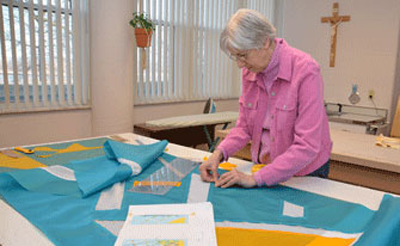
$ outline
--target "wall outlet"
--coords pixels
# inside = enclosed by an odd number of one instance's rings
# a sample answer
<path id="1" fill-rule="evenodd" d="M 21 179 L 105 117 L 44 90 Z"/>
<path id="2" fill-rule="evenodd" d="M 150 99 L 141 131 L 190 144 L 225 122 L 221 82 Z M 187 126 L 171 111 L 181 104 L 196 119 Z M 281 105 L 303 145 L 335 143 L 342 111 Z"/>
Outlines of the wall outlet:
<path id="1" fill-rule="evenodd" d="M 371 89 L 370 91 L 369 89 L 368 95 L 369 100 L 370 99 L 374 99 L 375 95 L 375 91 Z"/>

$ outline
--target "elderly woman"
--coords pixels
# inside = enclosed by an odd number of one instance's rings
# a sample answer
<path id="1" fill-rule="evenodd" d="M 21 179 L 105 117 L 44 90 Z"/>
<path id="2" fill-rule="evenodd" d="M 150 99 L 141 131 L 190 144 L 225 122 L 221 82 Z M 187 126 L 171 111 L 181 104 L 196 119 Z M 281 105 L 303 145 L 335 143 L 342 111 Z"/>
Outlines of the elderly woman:
<path id="1" fill-rule="evenodd" d="M 294 176 L 314 176 L 327 177 L 329 170 L 329 158 L 332 146 L 329 130 L 328 122 L 323 103 L 323 83 L 319 66 L 309 55 L 290 46 L 282 39 L 276 38 L 275 29 L 263 15 L 256 11 L 247 9 L 240 9 L 230 19 L 220 38 L 221 49 L 231 57 L 242 70 L 242 94 L 239 99 L 239 117 L 236 124 L 207 161 L 200 166 L 200 171 L 202 179 L 207 182 L 214 182 L 217 187 L 225 188 L 234 185 L 239 185 L 247 188 L 257 186 L 271 186 L 287 180 Z M 253 162 L 267 165 L 251 176 L 235 169 L 220 176 L 217 171 L 220 162 L 227 159 L 237 151 L 247 144 L 251 139 L 251 154 Z"/>

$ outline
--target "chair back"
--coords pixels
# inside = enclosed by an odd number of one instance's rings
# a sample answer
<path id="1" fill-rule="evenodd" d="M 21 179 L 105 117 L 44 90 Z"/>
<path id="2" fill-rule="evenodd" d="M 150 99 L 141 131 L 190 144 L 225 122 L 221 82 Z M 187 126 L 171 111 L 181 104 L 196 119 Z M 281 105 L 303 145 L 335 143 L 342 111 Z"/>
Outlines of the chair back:
<path id="1" fill-rule="evenodd" d="M 215 113 L 216 111 L 216 105 L 213 99 L 211 98 L 209 98 L 206 103 L 204 108 L 203 113 L 206 114 Z"/>

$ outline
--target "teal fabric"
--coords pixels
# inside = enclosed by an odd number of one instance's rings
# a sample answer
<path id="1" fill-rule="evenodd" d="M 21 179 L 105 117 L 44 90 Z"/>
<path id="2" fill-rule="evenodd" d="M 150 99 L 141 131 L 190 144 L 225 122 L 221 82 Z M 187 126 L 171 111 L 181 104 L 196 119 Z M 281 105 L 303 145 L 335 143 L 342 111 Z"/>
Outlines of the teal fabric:
<path id="1" fill-rule="evenodd" d="M 370 246 L 391 245 L 400 245 L 400 198 L 385 194 L 379 209 L 376 213 L 374 217 L 368 224 L 363 236 L 353 245 L 358 246 L 366 245 Z"/>
<path id="2" fill-rule="evenodd" d="M 128 165 L 118 162 L 118 158 L 122 158 L 134 162 L 140 165 L 143 170 L 155 161 L 163 152 L 169 141 L 162 141 L 148 145 L 134 145 L 122 143 L 111 140 L 107 140 L 104 144 L 104 148 L 105 156 L 92 159 L 74 162 L 71 165 L 75 172 L 76 179 L 84 197 L 88 196 L 117 182 L 124 181 L 132 175 L 132 169 Z"/>
<path id="3" fill-rule="evenodd" d="M 150 204 L 169 204 L 186 202 L 191 180 L 191 174 L 183 178 L 181 187 L 174 187 L 165 196 L 130 192 L 128 191 L 136 180 L 140 181 L 145 179 L 164 165 L 155 158 L 138 176 L 126 178 L 125 191 L 121 209 L 117 209 L 105 211 L 96 211 L 95 208 L 102 190 L 116 180 L 123 178 L 129 172 L 126 165 L 122 165 L 104 156 L 83 161 L 74 162 L 65 166 L 74 170 L 80 183 L 62 180 L 50 175 L 45 171 L 38 169 L 26 170 L 0 174 L 0 195 L 13 207 L 46 235 L 55 245 L 102 245 L 106 246 L 114 244 L 116 237 L 95 221 L 125 221 L 129 205 Z M 378 211 L 372 211 L 363 206 L 326 197 L 303 191 L 282 186 L 271 188 L 257 188 L 253 189 L 233 188 L 224 189 L 216 188 L 211 183 L 209 193 L 209 201 L 213 203 L 215 221 L 225 221 L 281 224 L 323 229 L 351 233 L 364 232 L 357 245 L 397 245 L 400 225 L 400 198 L 389 196 L 385 197 Z M 284 201 L 303 206 L 305 214 L 305 218 L 294 218 L 281 215 Z M 160 156 L 168 162 L 175 160 L 174 156 L 164 153 Z M 86 187 L 88 192 L 86 196 L 82 197 L 83 192 L 80 187 Z M 160 146 L 145 150 L 156 153 Z M 119 156 L 119 151 L 113 151 L 114 155 Z M 192 173 L 199 173 L 198 167 Z M 120 148 L 114 144 L 113 148 Z"/>
<path id="4" fill-rule="evenodd" d="M 0 191 L 4 199 L 41 231 L 56 245 L 69 245 L 73 246 L 84 245 L 113 245 L 116 238 L 101 226 L 94 222 L 93 209 L 99 196 L 98 194 L 92 196 L 84 199 L 73 196 L 65 196 L 48 193 L 34 192 L 25 189 L 14 179 L 7 172 L 0 174 Z"/>
<path id="5" fill-rule="evenodd" d="M 100 190 L 108 187 L 117 182 L 123 181 L 129 178 L 132 172 L 129 166 L 110 160 L 104 156 L 87 160 L 72 162 L 70 166 L 75 172 L 75 177 L 76 177 L 78 186 L 82 193 L 83 197 L 86 197 Z"/>
<path id="6" fill-rule="evenodd" d="M 72 196 L 81 197 L 81 193 L 79 189 L 78 184 L 74 181 L 68 181 L 57 177 L 40 168 L 35 168 L 35 169 L 15 171 L 9 172 L 8 175 L 12 177 L 21 186 L 27 190 L 34 192 L 48 193 L 52 194 L 61 195 L 68 195 Z"/>
<path id="7" fill-rule="evenodd" d="M 25 154 L 25 155 L 35 160 L 48 166 L 55 165 L 62 165 L 70 163 L 72 161 L 89 159 L 92 158 L 102 156 L 105 154 L 103 148 L 97 148 L 99 149 L 94 149 L 74 152 L 70 153 L 66 153 L 56 154 L 49 157 L 43 158 L 39 158 L 40 155 L 52 154 L 53 152 L 38 151 L 33 154 Z M 102 146 L 109 138 L 97 138 L 95 139 L 85 140 L 73 142 L 73 143 L 77 143 L 83 146 L 88 147 L 98 147 Z M 54 149 L 64 149 L 71 145 L 71 142 L 67 142 L 65 143 L 54 144 L 48 145 L 37 145 L 27 148 L 31 149 L 35 147 L 44 146 L 50 147 Z"/>
<path id="8" fill-rule="evenodd" d="M 169 142 L 165 140 L 151 144 L 147 145 L 132 145 L 110 140 L 107 140 L 104 145 L 104 150 L 108 159 L 115 160 L 120 158 L 133 161 L 140 165 L 142 169 L 144 169 L 156 160 L 164 151 L 168 143 Z"/>
<path id="9" fill-rule="evenodd" d="M 70 245 L 75 246 L 82 245 L 113 245 L 116 239 L 116 237 L 96 222 L 96 220 L 108 220 L 113 221 L 118 220 L 122 221 L 126 219 L 129 205 L 138 204 L 173 203 L 183 203 L 187 200 L 187 195 L 190 183 L 190 175 L 184 178 L 182 187 L 175 187 L 169 191 L 168 196 L 159 196 L 148 194 L 143 194 L 128 192 L 127 189 L 132 186 L 135 180 L 143 180 L 163 166 L 161 162 L 156 160 L 137 176 L 129 178 L 126 182 L 125 191 L 122 208 L 120 210 L 100 211 L 96 211 L 95 207 L 99 198 L 101 190 L 83 198 L 67 192 L 70 188 L 62 185 L 57 185 L 59 191 L 55 194 L 53 185 L 58 177 L 45 176 L 38 172 L 39 169 L 34 169 L 0 174 L 0 193 L 6 201 L 38 228 L 56 245 Z M 36 179 L 32 182 L 23 182 L 22 177 L 28 178 L 31 175 L 40 175 L 42 180 Z M 76 168 L 85 166 L 85 162 L 80 163 L 76 163 L 64 166 L 77 170 Z M 176 158 L 172 156 L 163 153 L 162 158 L 169 162 Z M 100 158 L 90 159 L 94 164 L 96 159 L 102 159 Z M 40 181 L 41 185 L 35 185 L 36 181 Z M 25 174 L 14 174 L 22 171 Z M 78 189 L 78 184 L 76 183 L 74 188 Z M 25 183 L 23 187 L 19 182 Z M 17 181 L 14 177 L 19 177 Z M 103 170 L 105 173 L 109 170 Z M 46 181 L 49 182 L 46 187 Z M 60 179 L 59 182 L 64 181 Z"/>
<path id="10" fill-rule="evenodd" d="M 43 151 L 37 151 L 33 154 L 28 154 L 18 153 L 24 155 L 41 163 L 48 166 L 55 165 L 62 165 L 70 163 L 71 161 L 82 160 L 106 155 L 105 154 L 102 147 L 98 149 L 94 149 L 67 153 L 55 154 L 49 157 L 44 158 L 38 157 L 41 155 L 53 154 L 55 152 Z M 85 140 L 74 142 L 86 147 L 97 147 L 102 146 L 108 138 L 97 138 L 95 139 Z M 28 149 L 32 149 L 36 147 L 43 146 L 50 147 L 54 149 L 64 149 L 71 145 L 71 142 L 64 143 L 55 144 L 47 145 L 38 145 L 27 147 Z M 15 171 L 20 169 L 11 168 L 7 167 L 0 167 L 0 173 L 5 172 Z"/>
<path id="11" fill-rule="evenodd" d="M 348 233 L 353 233 L 362 232 L 367 224 L 374 215 L 373 211 L 361 205 L 354 204 L 283 186 L 278 186 L 271 188 L 258 188 L 250 189 L 236 188 L 222 189 L 211 186 L 209 194 L 209 199 L 212 203 L 214 207 L 216 221 L 222 221 L 226 220 L 230 221 L 243 222 L 282 224 L 296 226 L 303 226 L 311 228 L 320 228 Z M 284 201 L 304 207 L 304 217 L 299 218 L 286 216 L 283 215 L 283 207 Z"/>

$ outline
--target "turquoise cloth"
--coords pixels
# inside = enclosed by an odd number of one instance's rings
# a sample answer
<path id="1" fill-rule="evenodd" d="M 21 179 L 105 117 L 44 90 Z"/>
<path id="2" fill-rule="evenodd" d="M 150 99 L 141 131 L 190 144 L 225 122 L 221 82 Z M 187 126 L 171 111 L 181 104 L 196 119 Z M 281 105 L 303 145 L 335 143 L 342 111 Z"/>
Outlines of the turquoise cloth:
<path id="1" fill-rule="evenodd" d="M 209 194 L 209 199 L 212 203 L 214 207 L 216 221 L 222 221 L 226 220 L 230 221 L 241 222 L 282 224 L 296 226 L 302 226 L 310 228 L 320 228 L 348 233 L 355 233 L 362 232 L 374 215 L 373 211 L 361 205 L 338 200 L 308 192 L 282 186 L 277 186 L 268 189 L 264 188 L 245 189 L 241 188 L 222 189 L 211 186 Z M 304 217 L 291 217 L 283 215 L 283 209 L 284 201 L 300 206 L 304 208 Z"/>
<path id="2" fill-rule="evenodd" d="M 132 161 L 140 165 L 141 169 L 144 169 L 156 160 L 164 151 L 169 141 L 164 140 L 153 144 L 145 145 L 132 145 L 110 140 L 107 140 L 104 145 L 104 150 L 106 155 L 108 159 L 113 160 L 123 159 L 127 160 Z"/>
<path id="3" fill-rule="evenodd" d="M 132 169 L 127 165 L 118 161 L 118 159 L 122 158 L 126 160 L 132 161 L 140 165 L 143 170 L 155 161 L 164 151 L 169 141 L 162 141 L 148 145 L 134 145 L 122 143 L 111 140 L 107 140 L 104 144 L 104 151 L 106 156 L 71 163 L 72 170 L 74 169 L 76 178 L 80 189 L 84 197 L 88 196 L 98 191 L 110 186 L 114 183 L 124 181 L 132 175 Z"/>
<path id="4" fill-rule="evenodd" d="M 400 198 L 385 194 L 379 209 L 375 214 L 373 218 L 369 223 L 362 237 L 353 245 L 358 246 L 366 245 L 370 246 L 391 245 L 400 245 Z"/>
<path id="5" fill-rule="evenodd" d="M 56 245 L 76 246 L 83 245 L 113 245 L 117 237 L 96 221 L 125 221 L 129 205 L 186 203 L 191 180 L 191 173 L 184 178 L 180 187 L 174 187 L 165 195 L 161 196 L 157 195 L 129 192 L 134 182 L 143 180 L 164 166 L 155 156 L 166 146 L 160 145 L 147 146 L 145 152 L 147 157 L 149 152 L 154 154 L 153 158 L 149 159 L 137 156 L 143 153 L 138 153 L 133 156 L 125 155 L 127 150 L 122 152 L 123 158 L 132 158 L 136 161 L 143 162 L 152 160 L 142 172 L 136 176 L 129 176 L 129 166 L 121 164 L 104 156 L 71 163 L 64 166 L 74 170 L 77 181 L 69 181 L 58 178 L 40 169 L 33 169 L 0 174 L 0 193 L 9 204 L 38 228 Z M 213 204 L 215 221 L 224 221 L 279 224 L 314 228 L 320 228 L 348 233 L 361 232 L 365 233 L 355 245 L 395 245 L 399 243 L 398 237 L 400 225 L 400 198 L 386 195 L 378 211 L 371 210 L 361 205 L 347 202 L 303 191 L 282 186 L 278 186 L 274 188 L 256 188 L 252 189 L 234 188 L 223 189 L 214 187 L 211 183 L 208 200 Z M 121 208 L 119 209 L 97 211 L 95 208 L 102 191 L 113 182 L 125 178 L 125 190 Z M 289 217 L 282 214 L 284 200 L 285 201 L 304 207 L 304 218 Z M 114 156 L 121 156 L 119 144 L 112 145 Z M 161 152 L 161 157 L 168 162 L 173 161 L 175 157 Z M 192 173 L 199 173 L 197 167 Z"/>
<path id="6" fill-rule="evenodd" d="M 57 165 L 62 165 L 70 163 L 72 161 L 83 160 L 100 156 L 104 156 L 103 148 L 99 148 L 95 149 L 91 149 L 82 151 L 78 151 L 65 153 L 56 153 L 52 151 L 37 151 L 33 154 L 24 154 L 20 152 L 18 154 L 28 157 L 48 166 Z M 73 142 L 81 145 L 85 147 L 101 147 L 105 142 L 108 138 L 97 138 L 95 139 L 84 140 L 75 142 Z M 62 143 L 47 145 L 38 145 L 27 147 L 25 147 L 29 149 L 33 149 L 36 147 L 50 147 L 53 149 L 64 149 L 68 147 L 73 143 L 67 141 L 66 143 Z M 16 171 L 21 169 L 6 167 L 0 167 L 0 173 L 5 172 Z M 51 156 L 43 158 L 41 155 L 51 155 Z"/>
<path id="7" fill-rule="evenodd" d="M 66 195 L 78 197 L 82 196 L 77 182 L 65 180 L 57 177 L 40 168 L 26 170 L 14 171 L 7 173 L 10 176 L 21 186 L 25 189 L 32 192 L 47 193 L 58 195 Z"/>
<path id="8" fill-rule="evenodd" d="M 187 175 L 182 181 L 182 186 L 173 188 L 169 191 L 166 196 L 128 192 L 127 189 L 131 187 L 136 180 L 141 181 L 162 167 L 164 166 L 160 161 L 156 160 L 137 176 L 131 177 L 126 181 L 125 192 L 123 202 L 121 209 L 110 210 L 106 211 L 96 211 L 95 207 L 101 193 L 97 192 L 84 198 L 66 193 L 69 188 L 63 191 L 64 186 L 57 186 L 60 191 L 54 194 L 54 188 L 50 187 L 54 182 L 55 176 L 48 180 L 45 175 L 41 177 L 49 182 L 47 192 L 44 179 L 40 191 L 32 185 L 33 190 L 29 190 L 28 186 L 24 187 L 14 178 L 15 174 L 5 173 L 0 173 L 0 193 L 6 201 L 38 228 L 56 245 L 70 245 L 74 246 L 99 245 L 113 245 L 116 239 L 114 235 L 95 221 L 125 221 L 129 209 L 129 205 L 140 204 L 185 203 L 187 199 L 187 193 L 189 189 L 190 181 L 190 175 Z M 161 157 L 169 162 L 176 158 L 164 153 Z M 29 173 L 37 175 L 36 169 L 26 170 L 24 176 L 28 177 Z M 72 165 L 64 165 L 67 167 L 72 168 Z M 63 193 L 67 195 L 59 195 Z"/>
<path id="9" fill-rule="evenodd" d="M 70 163 L 72 161 L 83 160 L 97 157 L 105 155 L 103 148 L 98 148 L 96 149 L 91 149 L 82 151 L 78 151 L 66 153 L 59 153 L 55 154 L 51 150 L 50 152 L 44 151 L 37 151 L 33 154 L 23 154 L 26 156 L 35 160 L 48 166 L 55 165 L 62 165 Z M 87 147 L 102 147 L 109 138 L 95 138 L 97 139 L 92 139 L 73 142 L 81 145 Z M 37 147 L 50 147 L 53 149 L 64 149 L 68 147 L 73 143 L 70 142 L 66 142 L 64 143 L 60 143 L 48 145 L 37 145 L 26 148 L 31 149 Z M 49 154 L 54 154 L 49 157 L 44 158 L 38 157 L 41 155 L 46 155 Z"/>

